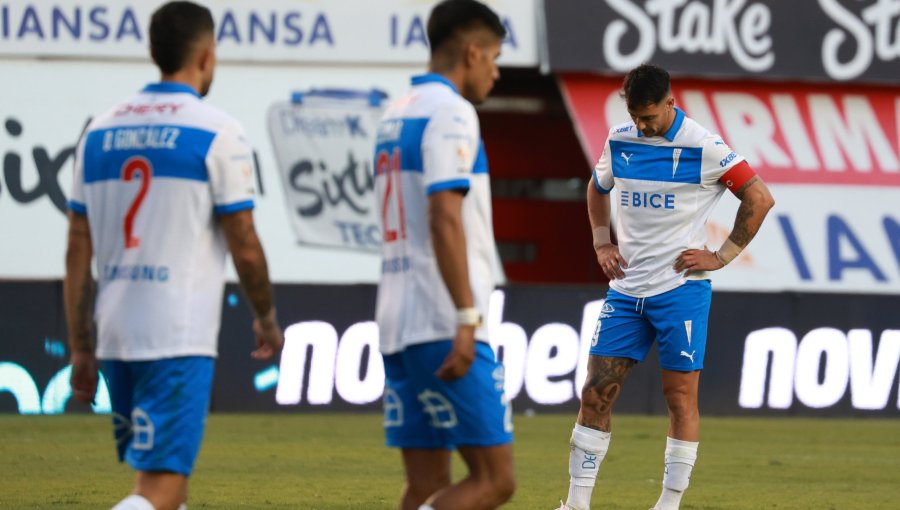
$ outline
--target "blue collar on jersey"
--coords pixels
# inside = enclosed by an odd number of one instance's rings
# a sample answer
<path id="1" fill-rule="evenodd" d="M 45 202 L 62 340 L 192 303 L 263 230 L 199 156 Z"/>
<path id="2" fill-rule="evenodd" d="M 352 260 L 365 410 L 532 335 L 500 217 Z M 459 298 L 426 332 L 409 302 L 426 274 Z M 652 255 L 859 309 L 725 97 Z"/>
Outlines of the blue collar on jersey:
<path id="1" fill-rule="evenodd" d="M 457 88 L 449 79 L 442 75 L 437 73 L 428 73 L 421 75 L 413 76 L 411 81 L 413 86 L 421 85 L 429 83 L 441 83 L 451 88 L 455 93 L 460 94 Z"/>
<path id="2" fill-rule="evenodd" d="M 188 93 L 193 95 L 198 98 L 202 96 L 191 86 L 182 83 L 169 81 L 164 81 L 162 82 L 148 84 L 143 90 L 144 92 L 159 93 Z"/>
<path id="3" fill-rule="evenodd" d="M 685 113 L 679 108 L 675 107 L 676 117 L 672 125 L 666 133 L 662 135 L 665 138 L 670 142 L 674 141 L 674 139 L 683 123 L 685 117 Z M 637 130 L 637 137 L 643 137 L 642 131 Z"/>

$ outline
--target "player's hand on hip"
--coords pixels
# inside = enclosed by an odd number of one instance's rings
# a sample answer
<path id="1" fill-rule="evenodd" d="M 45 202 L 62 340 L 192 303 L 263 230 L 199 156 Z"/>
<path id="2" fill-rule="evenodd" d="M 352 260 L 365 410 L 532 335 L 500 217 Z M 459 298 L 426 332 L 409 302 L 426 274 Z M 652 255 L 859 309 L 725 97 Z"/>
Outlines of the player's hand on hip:
<path id="1" fill-rule="evenodd" d="M 263 360 L 268 359 L 280 352 L 283 346 L 284 340 L 282 332 L 275 317 L 274 308 L 269 313 L 264 316 L 255 318 L 253 324 L 253 329 L 256 339 L 256 349 L 250 354 L 254 359 Z"/>
<path id="2" fill-rule="evenodd" d="M 93 403 L 97 388 L 98 382 L 98 362 L 93 352 L 73 352 L 70 357 L 70 361 L 72 368 L 70 379 L 70 383 L 72 390 L 72 396 L 77 400 L 84 403 Z"/>
<path id="3" fill-rule="evenodd" d="M 676 259 L 674 266 L 675 271 L 680 272 L 686 271 L 690 272 L 707 271 L 713 271 L 724 267 L 724 263 L 717 257 L 715 253 L 705 249 L 689 249 L 682 252 Z"/>
<path id="4" fill-rule="evenodd" d="M 442 365 L 434 374 L 439 378 L 447 381 L 460 378 L 466 375 L 475 358 L 475 341 L 474 337 L 475 327 L 470 325 L 458 325 L 456 336 L 453 341 L 452 349 L 445 359 Z"/>
<path id="5" fill-rule="evenodd" d="M 609 280 L 618 279 L 624 279 L 625 275 L 623 270 L 629 266 L 620 253 L 617 245 L 613 244 L 605 244 L 595 248 L 595 251 L 598 263 L 605 275 Z"/>

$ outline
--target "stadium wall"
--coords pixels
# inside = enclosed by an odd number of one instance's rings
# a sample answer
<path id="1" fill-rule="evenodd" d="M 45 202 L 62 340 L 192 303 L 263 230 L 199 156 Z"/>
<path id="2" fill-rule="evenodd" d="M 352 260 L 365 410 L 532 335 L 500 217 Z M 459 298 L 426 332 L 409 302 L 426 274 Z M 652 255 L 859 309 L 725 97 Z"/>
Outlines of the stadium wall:
<path id="1" fill-rule="evenodd" d="M 701 382 L 701 408 L 706 415 L 863 416 L 900 417 L 900 328 L 896 317 L 900 296 L 843 294 L 715 292 L 713 300 L 704 370 Z M 250 313 L 234 285 L 228 285 L 224 298 L 220 350 L 211 406 L 215 412 L 261 412 L 378 411 L 385 376 L 377 349 L 378 331 L 373 321 L 375 285 L 281 285 L 275 286 L 287 343 L 278 363 L 258 363 L 249 357 L 253 342 Z M 586 371 L 587 355 L 604 294 L 601 288 L 577 287 L 509 286 L 495 291 L 488 321 L 493 344 L 506 368 L 506 389 L 516 411 L 558 412 L 575 410 Z M 57 282 L 6 282 L 0 286 L 0 320 L 5 326 L 0 334 L 0 412 L 52 414 L 86 410 L 70 401 L 61 283 Z M 646 362 L 635 366 L 616 409 L 622 413 L 665 414 L 655 349 Z M 102 386 L 93 410 L 108 413 L 108 397 Z"/>

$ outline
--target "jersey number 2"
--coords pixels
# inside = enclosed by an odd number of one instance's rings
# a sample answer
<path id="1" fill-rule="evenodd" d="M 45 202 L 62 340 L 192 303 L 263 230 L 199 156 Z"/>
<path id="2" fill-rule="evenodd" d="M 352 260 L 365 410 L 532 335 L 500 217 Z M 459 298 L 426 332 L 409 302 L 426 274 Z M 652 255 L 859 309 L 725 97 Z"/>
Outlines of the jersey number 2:
<path id="1" fill-rule="evenodd" d="M 133 230 L 133 226 L 134 220 L 149 188 L 152 177 L 152 166 L 149 160 L 140 156 L 136 156 L 127 160 L 122 167 L 122 179 L 126 182 L 130 182 L 136 178 L 136 174 L 140 174 L 140 187 L 137 193 L 125 215 L 124 222 L 125 249 L 130 249 L 139 247 L 141 239 L 134 235 Z"/>
<path id="2" fill-rule="evenodd" d="M 385 150 L 380 151 L 377 158 L 377 173 L 385 175 L 386 183 L 382 206 L 382 221 L 384 242 L 388 243 L 407 238 L 405 215 L 401 183 L 401 150 L 395 147 L 390 154 Z M 397 214 L 399 228 L 390 228 L 389 220 L 392 203 L 392 194 L 395 198 Z"/>

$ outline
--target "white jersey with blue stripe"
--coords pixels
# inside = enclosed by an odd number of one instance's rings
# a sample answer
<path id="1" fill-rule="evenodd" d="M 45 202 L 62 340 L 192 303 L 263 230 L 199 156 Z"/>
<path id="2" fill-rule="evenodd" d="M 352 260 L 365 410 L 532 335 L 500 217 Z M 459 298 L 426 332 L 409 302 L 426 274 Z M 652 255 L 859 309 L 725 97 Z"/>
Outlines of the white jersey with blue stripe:
<path id="1" fill-rule="evenodd" d="M 618 190 L 616 228 L 619 251 L 629 266 L 624 270 L 625 278 L 612 280 L 609 286 L 622 293 L 634 297 L 646 297 L 660 294 L 680 286 L 688 279 L 708 279 L 708 273 L 693 273 L 688 276 L 673 269 L 676 259 L 683 250 L 703 248 L 707 242 L 706 221 L 726 188 L 719 180 L 730 169 L 743 161 L 718 135 L 712 134 L 676 108 L 676 117 L 670 129 L 663 136 L 645 137 L 631 121 L 611 128 L 603 153 L 594 169 L 594 182 L 598 192 L 608 194 L 614 187 Z"/>
<path id="2" fill-rule="evenodd" d="M 92 121 L 78 146 L 70 208 L 74 213 L 87 215 L 96 263 L 98 283 L 95 314 L 98 331 L 98 359 L 145 360 L 194 355 L 216 356 L 227 253 L 227 245 L 215 216 L 253 208 L 252 151 L 237 120 L 203 102 L 191 87 L 173 82 L 150 84 L 140 93 Z"/>
<path id="3" fill-rule="evenodd" d="M 442 190 L 459 190 L 466 193 L 462 206 L 462 216 L 466 238 L 469 277 L 476 308 L 486 317 L 489 297 L 494 285 L 492 267 L 495 251 L 487 161 L 480 138 L 479 122 L 474 107 L 460 95 L 452 83 L 437 73 L 413 77 L 411 92 L 388 107 L 379 126 L 375 156 L 375 186 L 383 237 L 382 254 L 382 274 L 377 297 L 376 318 L 379 326 L 381 353 L 389 354 L 401 351 L 408 345 L 453 338 L 457 330 L 456 308 L 440 273 L 433 250 L 428 219 L 428 196 Z M 486 328 L 479 328 L 474 335 L 477 339 L 487 341 Z"/>

